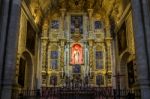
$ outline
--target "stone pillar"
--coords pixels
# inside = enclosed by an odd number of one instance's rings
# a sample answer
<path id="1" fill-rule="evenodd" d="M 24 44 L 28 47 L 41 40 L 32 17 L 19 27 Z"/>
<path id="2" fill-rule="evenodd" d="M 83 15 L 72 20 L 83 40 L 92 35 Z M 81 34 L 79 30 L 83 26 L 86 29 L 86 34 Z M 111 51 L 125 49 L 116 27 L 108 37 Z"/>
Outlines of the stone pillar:
<path id="1" fill-rule="evenodd" d="M 37 53 L 37 69 L 36 73 L 37 83 L 36 81 L 37 87 L 36 85 L 37 89 L 41 89 L 42 81 L 41 71 L 42 71 L 41 63 L 41 59 L 40 59 L 42 55 L 41 54 L 41 41 L 39 37 L 38 36 L 37 43 L 37 49 L 38 47 L 37 51 L 38 55 Z"/>
<path id="2" fill-rule="evenodd" d="M 145 30 L 146 40 L 148 55 L 149 69 L 149 77 L 150 75 L 150 38 L 149 40 L 150 34 L 150 0 L 142 0 L 142 3 L 143 7 L 142 5 L 143 11 L 144 22 L 145 26 L 144 24 L 145 28 L 144 26 Z"/>
<path id="3" fill-rule="evenodd" d="M 138 80 L 141 91 L 141 95 L 142 99 L 149 99 L 150 95 L 149 92 L 150 94 L 150 89 L 149 72 L 148 55 L 146 43 L 146 34 L 145 34 L 146 32 L 144 28 L 145 24 L 144 25 L 144 20 L 143 20 L 144 18 L 143 13 L 145 10 L 143 11 L 142 7 L 141 4 L 142 6 L 142 1 L 146 1 L 144 0 L 130 0 L 132 1 L 132 5 L 133 19 L 133 24 L 135 36 L 135 42 L 136 54 L 137 68 L 137 72 Z"/>
<path id="4" fill-rule="evenodd" d="M 1 84 L 2 88 L 1 89 L 1 93 L 0 98 L 3 99 L 11 99 L 12 93 L 13 85 L 15 81 L 15 75 L 16 63 L 17 45 L 19 29 L 21 6 L 21 0 L 3 0 L 2 18 L 1 37 L 4 39 L 0 39 L 3 41 L 0 41 L 2 44 L 2 49 L 4 49 L 0 51 L 1 52 L 3 52 L 2 56 L 0 60 L 2 59 L 2 63 L 0 67 L 4 67 L 2 68 L 0 68 L 2 75 L 0 75 L 2 77 L 1 79 L 2 83 Z M 1 53 L 0 54 L 1 56 Z"/>
<path id="5" fill-rule="evenodd" d="M 4 67 L 4 57 L 5 59 L 4 55 L 5 56 L 6 42 L 6 38 L 8 33 L 5 32 L 7 32 L 8 18 L 9 18 L 11 17 L 7 14 L 10 13 L 9 6 L 9 4 L 10 0 L 5 1 L 7 0 L 1 0 L 0 2 L 3 2 L 3 5 L 0 6 L 1 10 L 0 8 L 0 46 L 1 44 L 0 53 L 0 91 L 1 89 L 2 83 L 2 79 L 3 73 L 2 75 L 3 72 L 2 71 Z"/>

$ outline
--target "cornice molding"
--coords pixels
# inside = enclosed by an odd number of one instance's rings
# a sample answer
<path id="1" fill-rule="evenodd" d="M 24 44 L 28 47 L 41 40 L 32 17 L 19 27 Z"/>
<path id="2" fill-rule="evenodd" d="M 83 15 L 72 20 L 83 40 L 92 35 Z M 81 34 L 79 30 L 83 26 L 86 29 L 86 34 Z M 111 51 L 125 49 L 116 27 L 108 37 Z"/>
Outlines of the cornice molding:
<path id="1" fill-rule="evenodd" d="M 129 3 L 126 8 L 119 21 L 117 24 L 117 27 L 115 29 L 115 33 L 118 33 L 119 30 L 126 19 L 128 15 L 131 11 L 132 10 L 131 7 L 131 3 Z"/>
<path id="2" fill-rule="evenodd" d="M 39 27 L 37 25 L 34 21 L 34 19 L 29 8 L 27 6 L 24 0 L 23 0 L 21 4 L 21 8 L 22 8 L 24 12 L 26 17 L 36 32 L 37 33 L 41 32 L 40 31 Z"/>

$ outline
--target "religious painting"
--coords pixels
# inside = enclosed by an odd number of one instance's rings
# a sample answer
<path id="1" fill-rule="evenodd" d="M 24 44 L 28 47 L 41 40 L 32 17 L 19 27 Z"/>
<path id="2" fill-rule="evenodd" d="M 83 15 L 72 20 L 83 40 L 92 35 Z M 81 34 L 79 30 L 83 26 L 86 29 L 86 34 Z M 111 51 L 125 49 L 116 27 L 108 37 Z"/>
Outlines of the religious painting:
<path id="1" fill-rule="evenodd" d="M 57 84 L 57 76 L 56 75 L 52 75 L 50 78 L 50 85 L 56 86 Z"/>
<path id="2" fill-rule="evenodd" d="M 127 46 L 126 32 L 126 27 L 125 22 L 121 27 L 118 33 L 118 42 L 119 54 L 120 54 L 124 51 L 126 50 Z"/>
<path id="3" fill-rule="evenodd" d="M 97 75 L 96 78 L 96 84 L 100 86 L 100 85 L 104 85 L 104 76 L 102 75 Z"/>
<path id="4" fill-rule="evenodd" d="M 57 60 L 51 60 L 51 68 L 53 69 L 57 69 L 58 68 L 58 64 Z"/>
<path id="5" fill-rule="evenodd" d="M 101 60 L 96 60 L 96 69 L 103 69 L 103 61 Z"/>
<path id="6" fill-rule="evenodd" d="M 103 59 L 103 55 L 102 51 L 96 51 L 96 59 Z"/>
<path id="7" fill-rule="evenodd" d="M 83 17 L 81 16 L 71 16 L 71 34 L 78 33 L 82 34 L 83 32 Z"/>
<path id="8" fill-rule="evenodd" d="M 102 24 L 101 21 L 95 21 L 94 25 L 95 27 L 95 29 L 101 29 L 102 28 Z"/>
<path id="9" fill-rule="evenodd" d="M 81 73 L 81 69 L 80 65 L 77 64 L 73 66 L 73 73 Z"/>
<path id="10" fill-rule="evenodd" d="M 71 49 L 71 62 L 69 63 L 74 64 L 83 64 L 83 49 L 81 45 L 79 44 L 74 44 Z"/>
<path id="11" fill-rule="evenodd" d="M 128 77 L 128 82 L 129 88 L 131 88 L 135 82 L 134 73 L 134 69 L 133 65 L 134 67 L 134 62 L 133 61 L 129 61 L 131 62 L 127 63 Z"/>
<path id="12" fill-rule="evenodd" d="M 53 69 L 57 69 L 58 67 L 58 51 L 51 51 L 51 58 L 50 65 L 51 67 L 49 68 Z"/>
<path id="13" fill-rule="evenodd" d="M 103 69 L 103 55 L 102 51 L 96 51 L 95 56 L 96 54 L 96 69 Z"/>
<path id="14" fill-rule="evenodd" d="M 51 27 L 53 29 L 58 29 L 59 27 L 59 21 L 57 20 L 52 20 Z"/>
<path id="15" fill-rule="evenodd" d="M 51 51 L 51 59 L 57 59 L 58 57 L 58 51 Z"/>

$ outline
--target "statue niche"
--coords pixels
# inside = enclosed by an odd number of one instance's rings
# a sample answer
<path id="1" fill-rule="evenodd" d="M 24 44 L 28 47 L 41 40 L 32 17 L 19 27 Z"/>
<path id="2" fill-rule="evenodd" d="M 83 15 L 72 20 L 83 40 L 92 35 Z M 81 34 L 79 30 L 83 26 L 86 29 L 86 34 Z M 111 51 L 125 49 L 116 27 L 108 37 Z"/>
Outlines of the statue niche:
<path id="1" fill-rule="evenodd" d="M 74 44 L 71 49 L 71 64 L 83 64 L 83 49 L 81 45 L 79 44 Z"/>

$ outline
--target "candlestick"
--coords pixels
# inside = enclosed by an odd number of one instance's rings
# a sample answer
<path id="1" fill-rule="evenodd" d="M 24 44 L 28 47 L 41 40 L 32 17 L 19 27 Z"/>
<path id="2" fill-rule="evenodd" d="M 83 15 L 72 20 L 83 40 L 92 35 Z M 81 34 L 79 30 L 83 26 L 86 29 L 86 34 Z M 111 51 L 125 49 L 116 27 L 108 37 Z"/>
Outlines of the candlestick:
<path id="1" fill-rule="evenodd" d="M 63 67 L 62 69 L 62 78 L 63 76 Z"/>
<path id="2" fill-rule="evenodd" d="M 91 72 L 92 72 L 90 67 L 90 75 L 91 77 Z"/>

